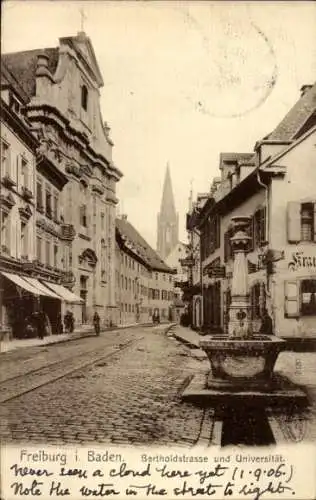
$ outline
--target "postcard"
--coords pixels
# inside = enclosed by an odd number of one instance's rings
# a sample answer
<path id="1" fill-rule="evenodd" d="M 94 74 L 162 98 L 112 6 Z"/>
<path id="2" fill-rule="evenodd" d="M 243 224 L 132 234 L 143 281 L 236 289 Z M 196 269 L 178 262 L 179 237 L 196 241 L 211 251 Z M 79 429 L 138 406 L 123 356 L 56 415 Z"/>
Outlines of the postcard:
<path id="1" fill-rule="evenodd" d="M 197 498 L 267 500 L 316 499 L 316 89 L 315 2 L 125 1 L 64 1 L 6 0 L 2 6 L 0 229 L 0 375 L 1 499 L 114 498 Z"/>

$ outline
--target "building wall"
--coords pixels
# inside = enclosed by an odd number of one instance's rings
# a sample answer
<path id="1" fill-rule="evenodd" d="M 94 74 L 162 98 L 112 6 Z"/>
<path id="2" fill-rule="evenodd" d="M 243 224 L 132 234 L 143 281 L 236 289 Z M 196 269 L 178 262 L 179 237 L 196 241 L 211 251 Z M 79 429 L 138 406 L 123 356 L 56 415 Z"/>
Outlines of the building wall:
<path id="1" fill-rule="evenodd" d="M 189 253 L 187 245 L 183 244 L 182 242 L 178 242 L 174 247 L 170 253 L 165 260 L 166 264 L 172 269 L 176 269 L 176 273 L 173 277 L 174 282 L 183 283 L 188 281 L 188 269 L 181 264 L 181 260 L 187 258 Z M 175 287 L 174 289 L 175 297 L 181 299 L 182 295 L 182 291 L 180 287 Z"/>
<path id="2" fill-rule="evenodd" d="M 34 206 L 34 198 L 28 203 L 32 213 L 27 220 L 22 220 L 19 210 L 27 205 L 26 201 L 22 198 L 22 188 L 25 187 L 29 189 L 34 196 L 35 190 L 35 155 L 13 130 L 8 127 L 6 123 L 1 122 L 1 179 L 2 180 L 7 172 L 15 184 L 12 189 L 6 188 L 2 182 L 1 189 L 1 195 L 6 197 L 10 194 L 13 198 L 14 204 L 10 210 L 6 211 L 4 203 L 1 204 L 3 216 L 1 223 L 1 252 L 9 255 L 14 258 L 19 259 L 23 256 L 32 259 L 35 251 L 34 244 L 35 221 Z M 22 224 L 26 224 L 22 234 Z"/>
<path id="3" fill-rule="evenodd" d="M 284 179 L 274 179 L 271 188 L 271 247 L 276 250 L 284 252 L 284 259 L 275 263 L 275 273 L 271 279 L 271 292 L 273 296 L 273 314 L 275 321 L 275 328 L 278 335 L 286 337 L 316 337 L 316 314 L 306 315 L 302 314 L 302 279 L 316 279 L 316 181 L 315 158 L 315 144 L 316 132 L 315 130 L 282 157 L 279 163 L 286 167 L 286 173 Z M 311 201 L 314 205 L 313 241 L 301 241 L 301 224 L 300 203 Z M 291 232 L 297 232 L 296 241 L 288 241 L 294 237 L 289 233 L 291 225 Z"/>
<path id="4" fill-rule="evenodd" d="M 169 307 L 171 306 L 173 298 L 173 283 L 171 279 L 172 275 L 167 273 L 152 271 L 145 266 L 130 252 L 125 251 L 117 246 L 116 250 L 115 283 L 116 281 L 115 298 L 117 307 L 115 320 L 116 324 L 127 324 L 151 322 L 153 310 L 158 307 L 161 319 L 168 319 Z M 152 290 L 159 290 L 159 298 L 156 298 L 157 294 L 153 294 Z"/>

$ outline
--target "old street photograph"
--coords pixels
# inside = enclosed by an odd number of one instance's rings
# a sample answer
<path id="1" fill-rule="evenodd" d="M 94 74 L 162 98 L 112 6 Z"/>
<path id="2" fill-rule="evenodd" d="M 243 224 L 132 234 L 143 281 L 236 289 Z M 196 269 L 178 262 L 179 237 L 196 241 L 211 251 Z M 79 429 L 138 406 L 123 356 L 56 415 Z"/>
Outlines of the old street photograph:
<path id="1" fill-rule="evenodd" d="M 5 445 L 68 445 L 212 447 L 243 446 L 257 447 L 316 442 L 316 4 L 312 2 L 63 2 L 6 0 L 2 7 L 1 98 L 0 251 L 0 440 Z"/>

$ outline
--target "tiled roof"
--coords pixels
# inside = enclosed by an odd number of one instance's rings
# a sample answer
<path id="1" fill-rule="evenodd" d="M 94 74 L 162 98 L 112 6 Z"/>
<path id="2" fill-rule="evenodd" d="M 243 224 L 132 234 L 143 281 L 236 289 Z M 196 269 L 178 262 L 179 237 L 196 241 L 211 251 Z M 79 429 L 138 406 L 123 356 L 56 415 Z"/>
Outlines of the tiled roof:
<path id="1" fill-rule="evenodd" d="M 13 89 L 16 94 L 20 99 L 23 104 L 25 104 L 29 101 L 29 97 L 25 92 L 20 82 L 18 82 L 14 76 L 5 65 L 4 61 L 1 61 L 1 89 L 10 87 L 9 88 Z"/>
<path id="2" fill-rule="evenodd" d="M 151 269 L 170 273 L 174 271 L 166 264 L 138 232 L 131 223 L 124 219 L 116 218 L 116 227 L 121 237 L 132 247 L 132 251 L 142 259 L 148 267 L 152 268 Z"/>
<path id="3" fill-rule="evenodd" d="M 299 130 L 303 127 L 305 123 L 316 110 L 316 83 L 310 88 L 308 88 L 275 129 L 268 135 L 267 140 L 282 141 L 290 141 L 296 136 Z"/>
<path id="4" fill-rule="evenodd" d="M 255 157 L 255 153 L 247 153 L 227 152 L 229 153 L 225 152 L 224 153 L 220 153 L 220 167 L 221 169 L 223 163 L 226 162 L 235 162 L 239 164 L 247 163 L 254 161 Z"/>
<path id="5" fill-rule="evenodd" d="M 37 65 L 37 59 L 39 55 L 46 54 L 48 57 L 48 68 L 51 73 L 54 74 L 57 67 L 59 53 L 58 48 L 47 48 L 6 54 L 2 54 L 1 58 L 9 70 L 21 85 L 26 93 L 31 97 L 35 95 L 35 76 Z"/>

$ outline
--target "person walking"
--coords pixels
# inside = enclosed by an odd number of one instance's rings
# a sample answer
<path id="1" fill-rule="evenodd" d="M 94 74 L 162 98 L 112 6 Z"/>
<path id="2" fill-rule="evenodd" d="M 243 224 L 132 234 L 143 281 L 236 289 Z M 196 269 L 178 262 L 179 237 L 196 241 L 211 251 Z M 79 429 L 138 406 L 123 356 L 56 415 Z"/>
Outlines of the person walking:
<path id="1" fill-rule="evenodd" d="M 98 313 L 96 312 L 95 311 L 93 318 L 93 322 L 96 335 L 97 336 L 101 335 L 100 334 L 100 317 Z"/>

